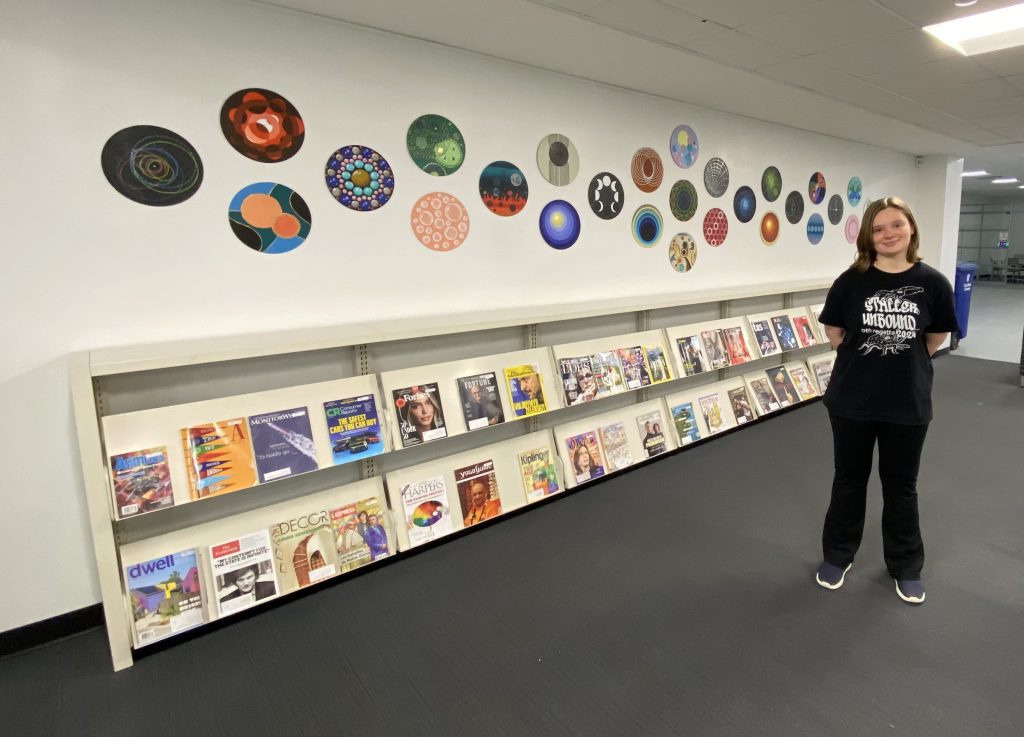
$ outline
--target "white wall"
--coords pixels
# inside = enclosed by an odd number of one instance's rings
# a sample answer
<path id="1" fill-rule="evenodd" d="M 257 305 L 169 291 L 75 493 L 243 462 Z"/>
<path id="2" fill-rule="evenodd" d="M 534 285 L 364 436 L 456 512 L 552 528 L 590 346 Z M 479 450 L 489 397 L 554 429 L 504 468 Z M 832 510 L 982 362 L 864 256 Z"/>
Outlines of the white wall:
<path id="1" fill-rule="evenodd" d="M 542 304 L 768 282 L 796 276 L 830 278 L 850 264 L 853 252 L 840 227 L 827 225 L 826 204 L 808 207 L 803 223 L 791 227 L 782 213 L 785 192 L 805 191 L 810 174 L 823 171 L 834 194 L 855 174 L 864 180 L 866 198 L 899 193 L 925 212 L 944 213 L 945 169 L 939 165 L 915 172 L 914 157 L 609 88 L 346 25 L 245 3 L 53 0 L 2 11 L 0 64 L 7 71 L 10 114 L 0 124 L 6 147 L 0 193 L 8 213 L 1 298 L 5 350 L 0 360 L 0 401 L 7 419 L 0 428 L 0 517 L 7 521 L 0 543 L 0 590 L 17 593 L 0 606 L 0 631 L 98 602 L 67 383 L 67 355 L 81 349 L 475 309 L 482 304 Z M 99 167 L 100 150 L 112 132 L 142 122 L 167 127 L 190 139 L 203 157 L 206 178 L 198 194 L 179 207 L 151 208 L 132 203 L 111 189 Z M 288 96 L 304 116 L 308 132 L 300 154 L 280 165 L 244 160 L 221 136 L 217 117 L 224 98 L 245 85 L 269 88 Z M 225 208 L 238 188 L 270 178 L 295 188 L 312 208 L 313 224 L 309 242 L 288 255 L 266 256 L 242 247 L 229 230 Z M 336 148 L 353 142 L 375 147 L 391 159 L 397 175 L 396 197 L 377 214 L 353 214 L 331 200 L 322 179 L 322 165 Z M 413 166 L 403 144 L 408 123 L 427 111 L 445 114 L 458 124 L 467 140 L 467 161 L 455 176 L 432 180 Z M 408 217 L 415 199 L 434 188 L 453 192 L 470 208 L 469 241 L 451 254 L 429 252 L 412 238 Z M 496 158 L 513 161 L 527 173 L 531 197 L 523 214 L 507 220 L 488 213 L 476 194 L 479 171 Z M 556 130 L 572 137 L 581 155 L 581 175 L 569 188 L 555 188 L 542 180 L 535 163 L 537 142 Z M 549 249 L 536 231 L 541 205 L 556 197 L 570 200 L 584 219 L 581 241 L 565 253 Z M 611 169 L 627 184 L 627 212 L 609 223 L 592 216 L 584 198 L 590 175 Z M 762 246 L 756 226 L 767 205 L 760 199 L 760 174 L 768 164 L 781 168 L 784 196 L 770 207 L 780 216 L 783 234 L 775 247 Z M 629 183 L 629 158 L 640 145 L 656 147 L 666 163 L 666 181 L 657 192 L 645 196 Z M 656 249 L 642 250 L 630 237 L 630 214 L 648 201 L 660 207 L 667 235 Z M 701 138 L 700 169 L 680 170 L 667 155 L 668 134 L 679 123 L 691 124 Z M 674 221 L 666 201 L 674 179 L 692 178 L 701 197 L 698 216 L 686 224 Z M 695 270 L 679 275 L 667 266 L 667 239 L 677 231 L 692 232 L 700 244 Z M 699 223 L 712 203 L 730 214 L 730 238 L 718 249 L 703 245 Z M 717 154 L 731 166 L 731 188 L 714 202 L 701 186 L 703 162 Z M 758 216 L 741 226 L 732 214 L 732 195 L 742 183 L 758 192 Z M 821 212 L 828 228 L 822 244 L 811 247 L 803 231 L 809 212 Z"/>

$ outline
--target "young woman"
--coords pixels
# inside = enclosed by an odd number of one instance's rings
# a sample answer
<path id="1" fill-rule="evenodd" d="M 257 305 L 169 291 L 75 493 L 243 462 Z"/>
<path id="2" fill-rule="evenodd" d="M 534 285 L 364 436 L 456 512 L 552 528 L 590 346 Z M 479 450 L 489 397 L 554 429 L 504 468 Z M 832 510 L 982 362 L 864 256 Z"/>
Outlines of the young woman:
<path id="1" fill-rule="evenodd" d="M 895 196 L 873 201 L 866 209 L 857 241 L 858 259 L 833 283 L 819 319 L 838 357 L 823 401 L 829 412 L 834 438 L 835 472 L 830 503 L 823 528 L 823 560 L 815 578 L 823 588 L 839 589 L 859 547 L 865 521 L 866 487 L 871 472 L 873 449 L 877 441 L 884 503 L 882 525 L 884 560 L 901 599 L 912 604 L 922 604 L 926 594 L 920 577 L 925 556 L 919 524 L 916 482 L 925 435 L 932 416 L 931 394 L 933 370 L 930 358 L 957 326 L 950 283 L 942 274 L 920 261 L 918 226 L 907 204 Z"/>

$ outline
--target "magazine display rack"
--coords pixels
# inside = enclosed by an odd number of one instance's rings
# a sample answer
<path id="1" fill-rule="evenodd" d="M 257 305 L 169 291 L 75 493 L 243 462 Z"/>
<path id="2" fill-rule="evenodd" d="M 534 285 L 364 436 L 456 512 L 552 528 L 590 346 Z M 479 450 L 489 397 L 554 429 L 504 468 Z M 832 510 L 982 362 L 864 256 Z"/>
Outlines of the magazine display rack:
<path id="1" fill-rule="evenodd" d="M 108 637 L 115 670 L 132 666 L 134 649 L 145 646 L 136 624 L 155 599 L 202 590 L 201 617 L 181 620 L 183 630 L 230 615 L 213 593 L 234 590 L 219 556 L 226 542 L 240 559 L 266 547 L 263 531 L 304 516 L 333 517 L 317 535 L 338 534 L 336 552 L 321 542 L 322 567 L 302 585 L 345 574 L 356 565 L 342 555 L 342 534 L 351 536 L 353 510 L 372 508 L 389 548 L 360 566 L 428 542 L 415 528 L 434 504 L 412 506 L 402 489 L 436 478 L 443 479 L 443 493 L 423 487 L 424 500 L 448 508 L 451 534 L 582 483 L 570 462 L 570 441 L 579 436 L 602 457 L 613 456 L 608 474 L 712 435 L 699 407 L 700 397 L 718 391 L 725 428 L 737 425 L 728 392 L 749 387 L 736 371 L 759 359 L 744 314 L 787 310 L 810 317 L 806 309 L 792 304 L 819 302 L 827 283 L 805 282 L 716 290 L 645 302 L 622 300 L 424 319 L 91 351 L 73 356 L 71 378 L 82 468 Z M 196 493 L 196 482 L 206 471 L 188 440 L 194 426 L 231 419 L 254 426 L 267 413 L 306 408 L 310 440 L 302 453 L 316 465 L 296 473 L 279 469 L 231 492 L 206 496 Z M 566 406 L 559 359 L 639 347 L 664 377 L 574 406 Z M 743 337 L 750 356 L 724 369 L 688 377 L 675 339 L 696 326 L 709 330 L 729 328 Z M 395 391 L 433 382 L 447 418 L 446 436 L 405 449 Z M 171 494 L 167 504 L 142 513 L 115 495 L 114 458 L 167 469 Z M 469 431 L 459 379 L 493 372 L 505 422 Z M 325 416 L 328 402 L 373 397 L 377 422 L 356 441 L 339 443 Z M 196 562 L 169 581 L 137 590 L 127 584 L 128 567 L 165 564 L 162 557 L 194 549 Z M 517 418 L 510 370 L 526 368 L 541 375 L 546 404 L 543 411 Z M 681 436 L 691 421 L 673 412 L 683 400 L 694 402 L 696 433 Z M 298 586 L 280 580 L 276 596 L 286 596 Z M 368 442 L 380 442 L 379 455 L 363 456 Z M 639 331 L 608 330 L 631 319 Z M 274 542 L 273 556 L 299 559 L 299 552 L 282 554 Z M 147 452 L 164 448 L 166 458 L 152 461 Z M 813 382 L 817 379 L 802 361 L 795 361 Z M 550 339 L 551 335 L 577 338 L 572 343 Z M 473 498 L 474 492 L 488 507 L 485 513 Z M 550 345 L 539 345 L 538 335 L 548 335 Z M 766 366 L 780 364 L 776 357 L 760 361 Z M 253 442 L 249 453 L 262 457 Z M 720 319 L 706 320 L 712 309 Z"/>

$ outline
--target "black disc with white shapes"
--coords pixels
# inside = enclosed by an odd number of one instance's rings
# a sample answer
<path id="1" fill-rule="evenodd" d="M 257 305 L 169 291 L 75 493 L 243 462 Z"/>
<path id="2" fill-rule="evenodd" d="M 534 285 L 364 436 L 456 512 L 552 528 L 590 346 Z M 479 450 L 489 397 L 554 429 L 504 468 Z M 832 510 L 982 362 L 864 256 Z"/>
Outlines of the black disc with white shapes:
<path id="1" fill-rule="evenodd" d="M 609 172 L 601 172 L 592 178 L 588 187 L 588 202 L 593 212 L 602 219 L 609 220 L 613 219 L 621 213 L 624 205 L 624 195 L 621 181 L 613 174 Z"/>
<path id="2" fill-rule="evenodd" d="M 828 204 L 828 218 L 830 223 L 834 225 L 839 224 L 842 219 L 844 210 L 843 200 L 841 195 L 836 194 L 831 197 Z"/>

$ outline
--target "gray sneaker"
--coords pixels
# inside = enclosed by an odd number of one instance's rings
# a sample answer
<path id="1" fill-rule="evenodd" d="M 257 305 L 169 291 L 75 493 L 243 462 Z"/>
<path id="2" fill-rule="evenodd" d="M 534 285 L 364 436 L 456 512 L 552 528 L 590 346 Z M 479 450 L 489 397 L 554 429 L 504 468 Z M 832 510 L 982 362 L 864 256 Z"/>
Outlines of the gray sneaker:
<path id="1" fill-rule="evenodd" d="M 913 605 L 919 605 L 923 603 L 926 596 L 922 581 L 918 579 L 894 579 L 898 596 L 904 601 Z"/>
<path id="2" fill-rule="evenodd" d="M 816 576 L 816 580 L 819 585 L 825 588 L 832 590 L 840 588 L 844 583 L 845 575 L 852 567 L 852 563 L 843 568 L 834 565 L 827 562 L 822 562 L 817 571 Z"/>

